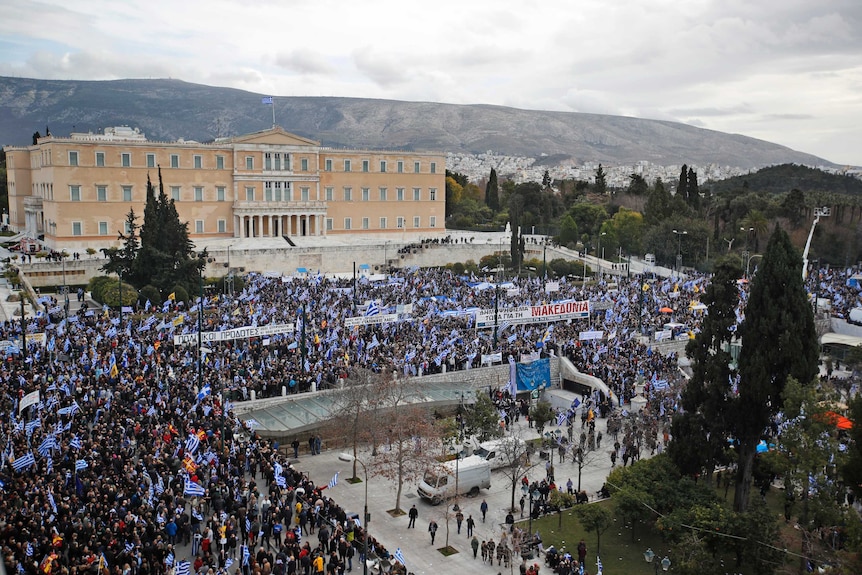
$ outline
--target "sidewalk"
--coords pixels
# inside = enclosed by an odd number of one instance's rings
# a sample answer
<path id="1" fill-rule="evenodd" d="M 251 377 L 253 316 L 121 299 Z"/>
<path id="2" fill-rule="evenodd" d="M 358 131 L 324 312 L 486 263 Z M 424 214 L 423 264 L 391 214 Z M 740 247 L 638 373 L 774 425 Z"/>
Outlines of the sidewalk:
<path id="1" fill-rule="evenodd" d="M 392 517 L 387 512 L 395 507 L 397 485 L 392 481 L 378 477 L 370 477 L 368 486 L 369 532 L 392 553 L 401 548 L 409 571 L 419 575 L 440 575 L 444 573 L 495 573 L 503 570 L 502 566 L 482 564 L 481 558 L 474 560 L 465 524 L 458 536 L 454 519 L 450 519 L 448 543 L 460 552 L 446 558 L 436 550 L 446 545 L 446 505 L 434 506 L 418 497 L 416 490 L 418 480 L 404 483 L 400 507 L 406 512 L 414 503 L 419 512 L 415 530 L 407 530 L 408 516 Z M 338 460 L 340 450 L 325 451 L 319 456 L 302 455 L 294 467 L 305 472 L 318 484 L 325 484 L 339 471 L 339 483 L 328 495 L 346 510 L 362 514 L 365 492 L 365 483 L 350 484 L 347 480 L 352 474 L 352 463 Z M 472 514 L 477 524 L 474 532 L 480 541 L 493 538 L 498 542 L 511 497 L 512 490 L 511 479 L 501 470 L 492 472 L 492 484 L 490 490 L 484 490 L 474 499 L 462 497 L 461 505 L 465 518 Z M 592 465 L 582 468 L 581 488 L 594 500 L 596 493 L 602 486 L 611 468 L 609 452 L 612 448 L 612 440 L 607 435 L 606 420 L 598 419 L 596 427 L 605 437 Z M 577 488 L 577 466 L 572 463 L 570 454 L 564 463 L 559 463 L 554 454 L 555 481 L 565 489 L 565 483 L 570 477 Z M 537 434 L 523 420 L 514 425 L 525 439 L 537 438 Z M 545 459 L 528 472 L 528 478 L 539 480 L 545 478 Z M 426 527 L 432 518 L 440 527 L 433 547 Z M 489 506 L 486 522 L 482 523 L 479 507 L 484 498 Z M 515 495 L 516 508 L 522 493 L 518 483 Z M 367 462 L 371 456 L 361 452 L 359 459 Z M 576 438 L 580 433 L 579 420 L 575 426 Z M 558 428 L 551 424 L 545 429 L 552 432 Z M 360 478 L 363 474 L 361 465 L 356 468 Z M 517 561 L 513 567 L 517 572 Z"/>

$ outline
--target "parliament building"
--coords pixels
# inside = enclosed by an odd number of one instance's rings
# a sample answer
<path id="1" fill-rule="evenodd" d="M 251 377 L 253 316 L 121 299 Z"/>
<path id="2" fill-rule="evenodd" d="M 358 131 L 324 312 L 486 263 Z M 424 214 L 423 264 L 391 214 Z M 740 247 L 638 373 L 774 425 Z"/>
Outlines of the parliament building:
<path id="1" fill-rule="evenodd" d="M 324 236 L 332 234 L 373 234 L 384 238 L 390 234 L 421 236 L 442 232 L 445 227 L 445 156 L 440 153 L 333 149 L 275 127 L 260 132 L 203 144 L 194 141 L 152 142 L 137 130 L 120 127 L 106 129 L 101 134 L 73 133 L 68 137 L 40 137 L 34 146 L 6 146 L 10 225 L 13 231 L 25 232 L 28 237 L 42 239 L 45 248 L 69 252 L 119 245 L 118 236 L 124 229 L 128 212 L 133 208 L 142 225 L 148 175 L 157 187 L 160 167 L 166 195 L 174 200 L 181 220 L 188 223 L 190 239 Z"/>

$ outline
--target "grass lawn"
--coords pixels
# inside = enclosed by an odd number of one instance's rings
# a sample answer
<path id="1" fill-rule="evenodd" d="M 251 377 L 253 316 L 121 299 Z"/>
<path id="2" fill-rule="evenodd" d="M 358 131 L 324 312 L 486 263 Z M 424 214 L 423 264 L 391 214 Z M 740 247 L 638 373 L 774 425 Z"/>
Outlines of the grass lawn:
<path id="1" fill-rule="evenodd" d="M 655 554 L 654 563 L 667 555 L 671 561 L 670 573 L 674 571 L 673 565 L 674 557 L 669 544 L 664 542 L 661 535 L 652 525 L 640 524 L 636 526 L 633 541 L 631 529 L 624 525 L 622 519 L 615 517 L 614 524 L 603 533 L 601 539 L 601 554 L 604 573 L 608 575 L 654 575 L 656 565 L 645 563 L 644 552 L 650 547 Z M 573 509 L 568 509 L 559 514 L 542 517 L 532 522 L 532 532 L 540 531 L 545 548 L 553 544 L 558 549 L 565 546 L 567 551 L 575 555 L 578 542 L 583 538 L 587 546 L 587 574 L 596 574 L 596 553 L 597 539 L 595 533 L 587 533 L 580 524 Z M 792 527 L 793 523 L 785 524 L 783 516 L 784 492 L 773 488 L 767 495 L 767 505 L 778 517 L 782 536 L 788 549 L 799 552 L 799 537 Z M 729 571 L 735 566 L 735 555 L 728 554 L 717 559 L 723 560 Z M 787 572 L 787 566 L 794 568 L 798 565 L 793 557 L 789 557 L 783 571 Z M 592 504 L 613 507 L 613 499 Z M 739 572 L 748 575 L 751 571 L 751 566 L 743 565 Z M 732 506 L 733 494 L 732 488 L 727 497 L 726 504 Z M 520 528 L 528 529 L 529 521 L 518 521 Z M 724 488 L 717 488 L 719 499 L 724 500 Z M 755 491 L 752 497 L 760 497 Z"/>

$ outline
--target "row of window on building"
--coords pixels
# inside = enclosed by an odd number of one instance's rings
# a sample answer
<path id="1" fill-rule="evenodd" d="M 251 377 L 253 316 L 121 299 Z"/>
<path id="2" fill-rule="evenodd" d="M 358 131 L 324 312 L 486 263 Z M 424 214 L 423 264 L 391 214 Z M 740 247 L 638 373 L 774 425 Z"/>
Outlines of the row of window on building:
<path id="1" fill-rule="evenodd" d="M 291 171 L 291 155 L 286 153 L 265 153 L 263 160 L 263 169 L 269 171 Z M 205 169 L 204 155 L 192 155 L 191 169 Z M 132 152 L 121 152 L 119 167 L 132 167 Z M 81 166 L 79 151 L 68 151 L 69 166 Z M 95 167 L 106 167 L 106 153 L 98 150 L 95 154 Z M 176 168 L 186 167 L 181 165 L 181 156 L 177 154 L 169 154 L 169 168 Z M 157 165 L 155 153 L 145 153 L 145 167 L 154 169 Z M 344 159 L 337 162 L 344 172 L 353 172 L 353 159 Z M 225 170 L 225 156 L 216 154 L 214 168 L 218 170 Z M 329 158 L 324 158 L 324 171 L 330 172 L 335 171 L 336 160 Z M 255 156 L 248 155 L 244 157 L 246 170 L 255 170 Z M 405 161 L 399 160 L 394 162 L 395 166 L 394 173 L 407 173 Z M 379 173 L 388 173 L 390 169 L 390 162 L 386 160 L 379 160 Z M 309 158 L 300 158 L 300 172 L 309 172 Z M 361 172 L 367 173 L 371 172 L 371 160 L 361 160 Z M 421 161 L 413 161 L 413 174 L 421 173 Z M 437 174 L 437 162 L 429 162 L 429 173 Z"/>
<path id="2" fill-rule="evenodd" d="M 264 183 L 263 196 L 259 196 L 260 191 L 256 187 L 250 186 L 245 187 L 245 201 L 287 202 L 312 200 L 311 187 L 299 186 L 299 196 L 294 198 L 294 191 L 289 182 L 274 182 L 268 181 Z M 226 202 L 226 186 L 216 186 L 214 200 L 207 200 L 204 186 L 192 186 L 192 198 L 183 198 L 182 186 L 169 186 L 169 197 L 177 202 L 191 199 L 196 202 L 211 201 Z M 360 189 L 359 199 L 364 202 L 377 201 L 389 201 L 390 196 L 388 187 L 379 187 L 373 195 L 370 188 L 364 187 Z M 418 187 L 411 188 L 409 192 L 407 188 L 397 187 L 394 191 L 394 200 L 399 202 L 411 200 L 419 202 L 423 199 L 422 189 Z M 354 201 L 353 187 L 342 187 L 341 197 L 336 197 L 335 187 L 324 187 L 324 201 Z M 95 202 L 109 202 L 109 190 L 107 185 L 95 185 Z M 117 201 L 130 202 L 134 201 L 133 186 L 129 185 L 120 186 L 121 195 Z M 69 185 L 70 201 L 75 202 L 84 201 L 81 185 Z M 426 200 L 437 201 L 437 188 L 428 188 Z M 49 186 L 42 194 L 46 199 L 53 200 L 53 187 Z"/>
<path id="3" fill-rule="evenodd" d="M 223 234 L 228 233 L 226 220 L 218 218 L 215 230 L 206 230 L 205 220 L 194 220 L 194 234 L 201 234 L 212 232 Z M 97 226 L 97 236 L 107 236 L 113 234 L 107 221 L 98 221 Z M 84 236 L 84 222 L 78 221 L 71 221 L 71 236 Z M 396 220 L 396 229 L 406 229 L 408 220 L 406 217 L 398 216 Z M 361 227 L 358 229 L 367 230 L 373 229 L 370 227 L 371 217 L 362 217 L 360 223 Z M 353 230 L 353 218 L 346 217 L 343 223 L 343 231 Z M 378 229 L 383 230 L 389 229 L 388 217 L 380 217 Z M 56 222 L 48 221 L 47 225 L 49 233 L 57 235 Z M 327 231 L 335 230 L 333 218 L 326 218 L 325 222 Z M 413 228 L 421 229 L 421 216 L 413 216 Z M 429 216 L 429 228 L 436 228 L 437 224 L 436 216 Z M 123 221 L 123 234 L 128 234 L 130 230 L 127 221 Z"/>

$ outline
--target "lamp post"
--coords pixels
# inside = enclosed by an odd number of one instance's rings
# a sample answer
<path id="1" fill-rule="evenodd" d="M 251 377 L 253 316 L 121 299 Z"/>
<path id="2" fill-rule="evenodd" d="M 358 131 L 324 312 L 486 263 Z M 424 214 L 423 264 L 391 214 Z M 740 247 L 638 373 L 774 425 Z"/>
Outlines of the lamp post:
<path id="1" fill-rule="evenodd" d="M 364 531 L 363 540 L 363 575 L 367 575 L 368 571 L 368 560 L 367 556 L 368 548 L 368 524 L 370 520 L 368 512 L 368 475 L 366 465 L 359 459 L 348 453 L 342 453 L 337 457 L 342 461 L 359 463 L 363 469 L 365 480 L 364 510 L 363 517 L 363 527 Z"/>
<path id="2" fill-rule="evenodd" d="M 547 276 L 546 267 L 546 255 L 547 247 L 546 243 L 543 247 L 543 255 L 542 278 L 542 287 L 544 293 L 546 281 Z"/>
<path id="3" fill-rule="evenodd" d="M 68 287 L 66 282 L 65 263 L 65 255 L 61 255 L 62 269 L 63 281 L 63 285 L 61 290 L 64 296 L 64 316 L 66 320 L 68 320 L 69 302 Z"/>
<path id="4" fill-rule="evenodd" d="M 224 290 L 225 294 L 231 297 L 233 296 L 233 290 L 234 278 L 232 269 L 230 265 L 230 252 L 232 245 L 227 245 L 227 261 L 226 265 L 227 269 L 227 276 L 225 281 Z"/>
<path id="5" fill-rule="evenodd" d="M 601 279 L 601 260 L 600 255 L 602 255 L 601 248 L 601 237 L 608 234 L 605 232 L 601 232 L 598 237 L 598 242 L 597 246 L 596 255 L 598 271 L 598 279 Z"/>
<path id="6" fill-rule="evenodd" d="M 539 490 L 534 488 L 532 484 L 528 487 L 529 501 L 529 525 L 528 529 L 530 538 L 532 535 L 532 527 L 533 511 L 534 503 L 538 498 L 540 494 Z"/>
<path id="7" fill-rule="evenodd" d="M 122 287 L 122 270 L 118 269 L 117 274 L 118 272 L 118 278 L 119 300 L 119 326 L 122 326 L 123 316 L 123 310 Z"/>
<path id="8" fill-rule="evenodd" d="M 747 256 L 746 261 L 745 275 L 746 279 L 749 277 L 749 269 L 750 261 L 755 258 L 763 258 L 762 254 L 752 254 Z"/>
<path id="9" fill-rule="evenodd" d="M 687 235 L 688 232 L 685 230 L 679 231 L 674 228 L 673 233 L 677 236 L 678 242 L 678 249 L 676 261 L 677 273 L 680 274 L 682 265 L 681 246 L 681 239 L 683 235 Z"/>

